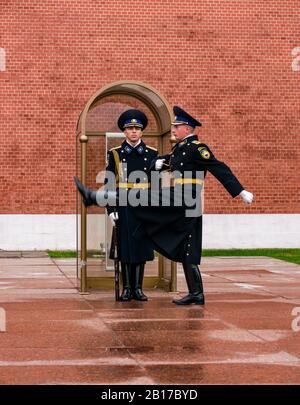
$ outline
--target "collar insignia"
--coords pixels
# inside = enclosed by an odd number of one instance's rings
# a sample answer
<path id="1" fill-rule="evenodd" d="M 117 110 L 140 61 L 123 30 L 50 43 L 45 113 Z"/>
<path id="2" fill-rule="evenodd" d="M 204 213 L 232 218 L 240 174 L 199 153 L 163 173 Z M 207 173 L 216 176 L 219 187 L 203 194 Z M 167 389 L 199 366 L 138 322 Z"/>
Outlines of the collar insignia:
<path id="1" fill-rule="evenodd" d="M 126 147 L 125 145 L 125 152 L 128 154 L 132 152 L 132 148 L 131 147 L 127 145 Z"/>
<path id="2" fill-rule="evenodd" d="M 141 146 L 140 144 L 137 148 L 137 152 L 140 154 L 142 154 L 144 151 L 142 144 Z"/>

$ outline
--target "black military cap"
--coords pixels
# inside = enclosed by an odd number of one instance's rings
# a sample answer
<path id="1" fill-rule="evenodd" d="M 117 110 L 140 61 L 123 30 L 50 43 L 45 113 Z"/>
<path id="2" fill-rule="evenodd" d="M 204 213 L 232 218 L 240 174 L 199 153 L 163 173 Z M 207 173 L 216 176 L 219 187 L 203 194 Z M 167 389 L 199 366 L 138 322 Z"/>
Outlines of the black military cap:
<path id="1" fill-rule="evenodd" d="M 180 125 L 185 124 L 190 126 L 194 128 L 198 126 L 202 126 L 202 125 L 199 121 L 195 119 L 181 108 L 177 106 L 175 106 L 174 105 L 173 110 L 175 117 L 174 122 L 173 120 L 172 125 Z"/>
<path id="2" fill-rule="evenodd" d="M 144 130 L 147 126 L 148 122 L 148 120 L 145 114 L 141 111 L 137 109 L 131 109 L 122 113 L 118 120 L 118 125 L 121 130 L 122 130 L 128 127 L 139 127 Z"/>

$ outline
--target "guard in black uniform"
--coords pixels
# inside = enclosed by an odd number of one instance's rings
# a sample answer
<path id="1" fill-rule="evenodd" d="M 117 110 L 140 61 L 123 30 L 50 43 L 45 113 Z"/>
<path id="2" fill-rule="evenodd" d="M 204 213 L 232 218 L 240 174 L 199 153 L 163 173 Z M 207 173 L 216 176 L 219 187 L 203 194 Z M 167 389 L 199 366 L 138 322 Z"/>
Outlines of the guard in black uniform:
<path id="1" fill-rule="evenodd" d="M 141 224 L 136 231 L 137 235 L 142 229 L 151 238 L 156 250 L 171 260 L 182 263 L 188 288 L 189 294 L 181 299 L 173 300 L 174 304 L 181 305 L 196 304 L 203 305 L 205 302 L 201 275 L 197 265 L 200 264 L 202 245 L 202 217 L 201 212 L 193 217 L 186 217 L 186 208 L 184 204 L 180 207 L 173 206 L 169 207 L 138 207 L 136 213 Z M 173 110 L 175 115 L 172 129 L 178 142 L 172 149 L 170 154 L 159 157 L 154 165 L 157 170 L 169 170 L 172 174 L 176 173 L 171 189 L 173 198 L 179 189 L 186 188 L 199 198 L 202 184 L 208 170 L 216 177 L 226 189 L 232 197 L 241 196 L 246 203 L 251 203 L 253 198 L 252 194 L 246 191 L 226 164 L 216 159 L 211 150 L 207 145 L 199 141 L 197 136 L 193 134 L 195 127 L 202 124 L 179 107 L 175 106 Z"/>
<path id="2" fill-rule="evenodd" d="M 117 190 L 119 201 L 123 198 L 124 202 L 132 189 L 142 190 L 146 190 L 150 188 L 151 176 L 151 172 L 154 168 L 154 164 L 157 157 L 157 150 L 147 145 L 141 140 L 142 132 L 146 127 L 148 123 L 148 119 L 142 111 L 136 109 L 132 109 L 124 112 L 118 119 L 118 125 L 120 130 L 124 132 L 126 139 L 120 146 L 111 149 L 108 153 L 108 163 L 106 169 L 106 177 L 105 186 L 107 190 Z M 123 290 L 120 301 L 128 301 L 132 299 L 146 302 L 147 298 L 142 289 L 145 262 L 150 261 L 154 259 L 153 245 L 146 235 L 142 238 L 136 238 L 133 233 L 137 226 L 137 220 L 134 212 L 136 208 L 128 204 L 121 207 L 119 202 L 118 207 L 107 206 L 107 212 L 113 224 L 117 220 L 118 257 L 121 263 Z M 97 205 L 96 192 L 88 189 L 81 185 L 79 190 L 83 196 L 83 201 L 86 206 L 94 204 Z M 130 177 L 135 171 L 139 171 L 140 175 L 132 181 Z M 108 182 L 109 174 L 114 173 L 115 182 Z M 111 244 L 110 258 L 114 259 L 113 248 L 113 244 Z"/>
<path id="3" fill-rule="evenodd" d="M 142 132 L 146 127 L 148 122 L 146 115 L 141 111 L 132 109 L 125 112 L 119 117 L 118 124 L 119 128 L 125 133 L 126 139 L 121 146 L 111 149 L 108 154 L 108 164 L 106 170 L 114 173 L 117 178 L 117 189 L 119 189 L 119 195 L 132 189 L 146 189 L 150 188 L 151 174 L 151 168 L 157 156 L 157 150 L 147 145 L 141 140 Z M 121 263 L 123 286 L 123 292 L 120 300 L 127 301 L 132 298 L 146 302 L 147 298 L 142 289 L 145 262 L 154 260 L 153 244 L 145 238 L 139 240 L 133 236 L 134 230 L 138 224 L 134 212 L 136 209 L 129 204 L 125 206 L 119 206 L 117 210 L 117 217 L 115 217 L 115 212 L 113 207 L 107 206 L 108 215 L 114 220 L 118 220 L 118 237 L 119 259 Z M 139 171 L 143 172 L 143 177 L 136 182 L 130 181 L 130 174 L 135 171 Z M 113 258 L 113 252 L 111 251 L 111 258 Z"/>

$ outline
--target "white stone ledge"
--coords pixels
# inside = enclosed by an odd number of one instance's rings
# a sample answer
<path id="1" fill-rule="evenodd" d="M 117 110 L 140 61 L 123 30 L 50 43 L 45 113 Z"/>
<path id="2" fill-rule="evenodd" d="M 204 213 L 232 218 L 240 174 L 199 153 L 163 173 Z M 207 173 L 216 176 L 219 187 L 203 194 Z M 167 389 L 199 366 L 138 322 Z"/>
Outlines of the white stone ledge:
<path id="1" fill-rule="evenodd" d="M 252 214 L 248 215 L 240 214 L 204 214 L 203 248 L 300 248 L 300 214 Z M 76 216 L 72 214 L 68 215 L 35 215 L 27 214 L 9 215 L 1 214 L 0 219 L 0 250 L 43 250 L 47 249 L 56 250 L 74 250 L 76 246 Z M 88 215 L 88 248 L 93 249 L 98 249 L 100 243 L 104 243 L 105 227 L 105 215 Z"/>

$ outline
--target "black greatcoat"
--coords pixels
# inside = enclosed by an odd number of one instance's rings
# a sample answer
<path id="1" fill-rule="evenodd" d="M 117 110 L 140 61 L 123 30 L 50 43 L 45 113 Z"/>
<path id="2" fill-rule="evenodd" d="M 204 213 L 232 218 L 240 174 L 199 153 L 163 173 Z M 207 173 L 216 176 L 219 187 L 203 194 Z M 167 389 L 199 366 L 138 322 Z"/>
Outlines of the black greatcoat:
<path id="1" fill-rule="evenodd" d="M 160 206 L 138 207 L 135 213 L 140 223 L 135 231 L 135 235 L 140 238 L 145 232 L 153 243 L 156 251 L 173 261 L 200 264 L 201 259 L 202 241 L 202 216 L 200 211 L 197 216 L 189 217 L 186 216 L 186 209 L 192 207 L 188 207 L 183 203 L 181 207 L 174 206 L 173 202 L 178 188 L 191 188 L 193 197 L 200 198 L 201 188 L 203 183 L 199 177 L 199 172 L 202 172 L 202 179 L 204 179 L 208 171 L 214 175 L 228 191 L 232 197 L 236 197 L 244 189 L 227 165 L 216 159 L 208 146 L 198 141 L 198 137 L 194 135 L 187 138 L 174 146 L 170 154 L 159 157 L 167 159 L 162 170 L 170 170 L 175 177 L 174 186 L 170 188 L 171 196 L 171 207 Z M 161 194 L 158 198 L 161 200 Z"/>
<path id="2" fill-rule="evenodd" d="M 116 187 L 118 192 L 129 193 L 134 184 L 130 180 L 130 173 L 138 170 L 144 172 L 142 177 L 134 185 L 134 189 L 139 188 L 137 183 L 142 183 L 142 187 L 146 184 L 150 183 L 151 179 L 151 170 L 154 161 L 157 157 L 157 150 L 147 145 L 143 141 L 135 148 L 125 141 L 119 147 L 111 149 L 108 153 L 108 163 L 106 169 L 107 173 L 109 171 L 117 175 L 117 183 L 112 187 L 108 187 L 109 182 L 105 185 L 107 189 L 112 189 Z M 137 226 L 138 222 L 134 213 L 137 207 L 125 206 L 119 206 L 117 210 L 119 218 L 117 222 L 118 234 L 118 254 L 120 262 L 129 263 L 142 263 L 154 259 L 153 246 L 146 234 L 143 239 L 134 237 L 133 233 Z M 119 161 L 122 165 L 121 172 L 117 171 L 114 153 L 117 153 Z M 108 215 L 114 211 L 114 207 L 107 206 L 107 211 Z M 113 242 L 111 245 L 110 258 L 114 259 Z M 128 185 L 128 191 L 126 188 Z"/>

